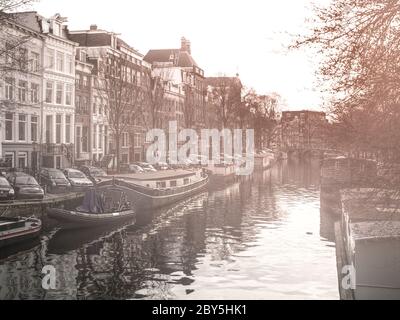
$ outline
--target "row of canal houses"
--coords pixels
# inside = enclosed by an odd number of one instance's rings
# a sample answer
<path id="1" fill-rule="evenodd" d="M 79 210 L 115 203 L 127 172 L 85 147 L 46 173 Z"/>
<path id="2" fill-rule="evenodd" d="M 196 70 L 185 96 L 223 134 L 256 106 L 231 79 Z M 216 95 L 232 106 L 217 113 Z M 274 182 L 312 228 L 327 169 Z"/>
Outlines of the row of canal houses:
<path id="1" fill-rule="evenodd" d="M 123 58 L 126 74 L 125 81 L 150 90 L 157 79 L 163 81 L 163 107 L 159 110 L 163 124 L 156 124 L 164 128 L 168 121 L 178 121 L 178 128 L 183 128 L 190 118 L 190 127 L 199 129 L 205 127 L 207 119 L 215 119 L 207 108 L 207 96 L 210 91 L 203 70 L 196 63 L 191 54 L 191 43 L 183 37 L 181 40 L 181 47 L 176 49 L 150 50 L 145 56 L 123 41 L 117 33 L 102 30 L 95 25 L 91 25 L 89 30 L 78 31 L 68 30 L 67 19 L 59 14 L 46 18 L 35 12 L 21 12 L 1 20 L 1 37 L 5 39 L 1 65 L 10 66 L 16 61 L 26 63 L 26 69 L 11 68 L 3 71 L 0 80 L 0 167 L 11 167 L 36 170 L 41 167 L 60 168 L 86 164 L 100 164 L 104 166 L 115 166 L 115 140 L 107 118 L 107 101 L 96 87 L 96 81 L 106 65 L 108 73 L 119 67 L 115 64 Z M 120 155 L 122 164 L 144 160 L 146 149 L 145 135 L 151 122 L 149 114 L 132 119 L 128 128 L 122 135 Z M 7 49 L 17 45 L 19 50 L 8 50 L 13 54 L 7 54 Z M 189 102 L 192 106 L 189 117 L 186 106 Z M 20 39 L 27 39 L 21 46 Z"/>

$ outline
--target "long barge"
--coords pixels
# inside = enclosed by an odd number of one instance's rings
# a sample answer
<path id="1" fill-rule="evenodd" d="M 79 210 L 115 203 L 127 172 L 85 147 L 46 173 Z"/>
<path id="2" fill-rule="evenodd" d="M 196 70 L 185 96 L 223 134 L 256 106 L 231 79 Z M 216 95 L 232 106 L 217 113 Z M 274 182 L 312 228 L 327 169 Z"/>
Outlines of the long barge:
<path id="1" fill-rule="evenodd" d="M 177 202 L 199 193 L 205 189 L 209 182 L 209 176 L 202 170 L 168 170 L 151 173 L 120 175 L 115 175 L 106 181 L 101 182 L 97 187 L 100 189 L 106 189 L 113 185 L 118 186 L 123 190 L 131 203 L 133 203 L 136 209 L 154 209 L 166 206 Z"/>

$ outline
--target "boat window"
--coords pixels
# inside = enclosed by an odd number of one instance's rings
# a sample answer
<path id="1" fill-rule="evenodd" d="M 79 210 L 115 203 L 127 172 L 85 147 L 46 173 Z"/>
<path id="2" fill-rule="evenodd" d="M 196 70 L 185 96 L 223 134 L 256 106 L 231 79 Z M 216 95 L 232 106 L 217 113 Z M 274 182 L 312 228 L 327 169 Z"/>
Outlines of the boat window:
<path id="1" fill-rule="evenodd" d="M 177 181 L 176 180 L 174 181 L 170 181 L 170 187 L 176 187 L 177 185 Z"/>
<path id="2" fill-rule="evenodd" d="M 185 178 L 187 179 L 184 179 L 184 184 L 186 185 L 190 183 L 190 179 L 189 178 Z"/>
<path id="3" fill-rule="evenodd" d="M 166 182 L 157 182 L 157 188 L 166 188 Z"/>

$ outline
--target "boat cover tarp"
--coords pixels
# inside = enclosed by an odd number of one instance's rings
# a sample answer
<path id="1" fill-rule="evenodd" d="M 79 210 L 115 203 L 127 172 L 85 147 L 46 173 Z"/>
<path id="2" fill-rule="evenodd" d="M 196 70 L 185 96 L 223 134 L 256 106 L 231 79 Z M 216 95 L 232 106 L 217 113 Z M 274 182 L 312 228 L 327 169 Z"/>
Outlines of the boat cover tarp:
<path id="1" fill-rule="evenodd" d="M 87 191 L 84 198 L 82 206 L 79 209 L 79 211 L 89 213 L 97 214 L 101 214 L 105 213 L 105 205 L 104 200 L 102 195 L 96 192 L 96 189 L 92 189 L 88 191 Z"/>

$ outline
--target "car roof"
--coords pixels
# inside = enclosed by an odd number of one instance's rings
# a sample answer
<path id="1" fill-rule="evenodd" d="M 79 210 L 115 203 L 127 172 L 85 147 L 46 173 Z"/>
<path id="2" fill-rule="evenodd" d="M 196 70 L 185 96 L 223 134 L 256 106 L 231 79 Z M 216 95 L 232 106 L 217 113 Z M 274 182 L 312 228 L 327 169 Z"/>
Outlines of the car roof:
<path id="1" fill-rule="evenodd" d="M 9 176 L 31 176 L 27 174 L 22 172 L 13 172 L 9 174 L 11 175 Z"/>
<path id="2" fill-rule="evenodd" d="M 51 171 L 56 172 L 56 171 L 60 171 L 62 170 L 51 168 L 43 168 L 42 170 L 50 171 L 51 173 Z"/>

